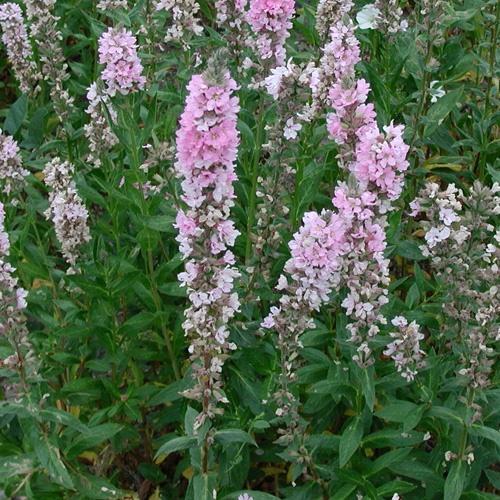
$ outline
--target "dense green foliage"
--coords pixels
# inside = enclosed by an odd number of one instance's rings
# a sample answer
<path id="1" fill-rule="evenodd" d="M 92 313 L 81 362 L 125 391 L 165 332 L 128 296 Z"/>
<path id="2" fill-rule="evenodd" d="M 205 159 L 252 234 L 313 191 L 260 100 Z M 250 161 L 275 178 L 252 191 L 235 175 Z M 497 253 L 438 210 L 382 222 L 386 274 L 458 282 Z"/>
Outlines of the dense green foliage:
<path id="1" fill-rule="evenodd" d="M 412 383 L 402 378 L 382 351 L 388 340 L 389 326 L 380 335 L 375 365 L 363 370 L 352 362 L 339 290 L 315 317 L 316 328 L 304 333 L 297 387 L 306 424 L 305 453 L 276 444 L 275 406 L 271 399 L 279 376 L 279 355 L 272 332 L 263 333 L 259 324 L 280 297 L 274 286 L 289 254 L 288 244 L 306 210 L 328 208 L 336 180 L 342 175 L 336 163 L 336 144 L 327 137 L 324 118 L 306 125 L 297 143 L 284 154 L 297 175 L 285 198 L 290 211 L 280 228 L 281 243 L 272 256 L 271 278 L 258 275 L 254 284 L 244 269 L 257 264 L 251 238 L 257 227 L 255 211 L 257 176 L 266 175 L 265 126 L 275 121 L 276 107 L 264 90 L 249 90 L 237 70 L 240 61 L 228 60 L 229 70 L 241 86 L 237 93 L 240 99 L 237 200 L 231 215 L 241 233 L 234 250 L 243 275 L 236 285 L 243 307 L 229 328 L 237 349 L 224 364 L 225 413 L 214 420 L 208 474 L 201 474 L 202 437 L 192 429 L 199 406 L 178 394 L 190 385 L 190 364 L 182 324 L 187 295 L 176 279 L 183 266 L 173 225 L 180 185 L 173 172 L 173 154 L 167 154 L 147 174 L 139 168 L 147 157 L 146 144 L 173 144 L 191 75 L 201 72 L 214 49 L 225 45 L 224 32 L 216 27 L 214 3 L 200 0 L 204 34 L 192 40 L 189 50 L 171 43 L 163 52 L 155 48 L 163 36 L 165 14 L 153 14 L 149 0 L 138 0 L 131 9 L 101 14 L 92 0 L 59 0 L 56 5 L 71 77 L 66 86 L 75 99 L 75 109 L 61 126 L 54 112 L 46 84 L 34 99 L 20 93 L 5 53 L 0 51 L 0 127 L 19 142 L 25 168 L 32 172 L 16 204 L 5 201 L 12 262 L 23 287 L 29 291 L 27 315 L 29 335 L 39 362 L 38 373 L 25 394 L 0 401 L 0 487 L 8 498 L 173 498 L 210 499 L 215 489 L 219 498 L 235 499 L 246 490 L 256 500 L 272 498 L 309 499 L 392 498 L 396 492 L 402 499 L 488 499 L 500 490 L 499 450 L 500 394 L 497 371 L 493 370 L 489 387 L 474 392 L 456 375 L 458 359 L 442 308 L 447 289 L 433 275 L 419 248 L 422 235 L 407 206 L 427 179 L 468 189 L 477 178 L 487 186 L 498 180 L 498 71 L 496 51 L 499 5 L 495 0 L 446 1 L 442 15 L 427 24 L 418 2 L 401 2 L 410 25 L 408 31 L 390 36 L 374 30 L 359 30 L 363 59 L 357 70 L 372 86 L 371 98 L 381 123 L 404 123 L 406 142 L 411 146 L 405 191 L 389 220 L 387 256 L 391 257 L 391 281 L 387 316 L 403 315 L 422 326 L 427 363 Z M 88 146 L 82 127 L 88 122 L 86 88 L 98 77 L 97 40 L 107 25 L 124 25 L 136 33 L 148 83 L 145 90 L 112 99 L 119 118 L 113 128 L 120 142 L 95 170 L 86 161 Z M 46 220 L 47 190 L 40 172 L 55 155 L 75 164 L 77 189 L 90 213 L 91 240 L 83 249 L 77 274 L 67 274 L 51 222 Z M 321 43 L 315 28 L 315 4 L 299 0 L 286 53 L 298 63 L 319 60 Z M 162 193 L 147 197 L 135 186 L 157 175 Z M 436 80 L 447 94 L 432 103 L 429 87 Z M 9 344 L 0 337 L 0 359 L 11 354 Z M 8 370 L 0 367 L 0 380 L 9 381 Z M 445 461 L 447 450 L 459 455 L 457 460 Z M 201 58 L 201 68 L 195 67 L 195 52 Z"/>

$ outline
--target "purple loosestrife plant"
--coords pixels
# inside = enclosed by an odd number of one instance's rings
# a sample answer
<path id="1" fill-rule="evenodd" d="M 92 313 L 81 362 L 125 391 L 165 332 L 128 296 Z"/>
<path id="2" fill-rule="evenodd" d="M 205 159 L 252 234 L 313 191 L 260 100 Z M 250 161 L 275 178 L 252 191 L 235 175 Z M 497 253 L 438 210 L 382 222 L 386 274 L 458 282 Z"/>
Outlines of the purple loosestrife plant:
<path id="1" fill-rule="evenodd" d="M 38 81 L 40 76 L 33 56 L 33 52 L 28 37 L 21 8 L 17 4 L 8 2 L 0 6 L 0 25 L 2 32 L 2 41 L 6 48 L 9 61 L 12 66 L 21 91 L 35 96 L 39 90 Z"/>
<path id="2" fill-rule="evenodd" d="M 365 104 L 370 86 L 363 80 L 355 80 L 355 65 L 359 59 L 358 43 L 352 32 L 353 24 L 344 18 L 346 24 L 338 23 L 332 27 L 331 37 L 338 46 L 334 53 L 332 69 L 338 72 L 338 82 L 331 86 L 329 97 L 334 113 L 329 118 L 328 128 L 332 138 L 339 143 L 339 163 L 345 169 L 348 181 L 338 183 L 332 202 L 336 212 L 308 213 L 290 245 L 291 257 L 285 266 L 285 274 L 280 277 L 277 289 L 283 291 L 279 307 L 273 307 L 261 326 L 277 331 L 282 368 L 280 387 L 275 396 L 278 404 L 277 417 L 284 417 L 286 428 L 281 430 L 283 444 L 288 444 L 299 434 L 300 418 L 298 411 L 298 401 L 289 387 L 294 381 L 299 362 L 300 338 L 303 332 L 313 326 L 312 313 L 328 302 L 332 290 L 345 286 L 349 291 L 342 305 L 350 319 L 347 328 L 351 335 L 350 340 L 357 348 L 353 358 L 359 366 L 365 368 L 374 362 L 370 341 L 379 331 L 378 324 L 385 324 L 386 320 L 379 310 L 387 303 L 387 287 L 389 283 L 389 261 L 384 257 L 386 213 L 392 209 L 391 201 L 398 197 L 402 188 L 402 174 L 407 168 L 406 154 L 408 150 L 401 137 L 403 128 L 391 126 L 385 128 L 386 135 L 380 133 L 376 124 L 374 106 Z"/>
<path id="3" fill-rule="evenodd" d="M 228 324 L 240 307 L 238 296 L 234 289 L 234 282 L 239 276 L 231 248 L 239 234 L 230 218 L 230 211 L 235 199 L 233 184 L 236 180 L 235 166 L 239 137 L 236 126 L 239 107 L 238 98 L 232 94 L 238 87 L 223 64 L 223 51 L 210 60 L 205 73 L 193 76 L 188 86 L 188 95 L 177 135 L 177 160 L 175 166 L 182 188 L 182 199 L 187 207 L 178 211 L 176 225 L 179 232 L 177 237 L 185 262 L 185 271 L 179 275 L 179 280 L 187 290 L 190 306 L 185 312 L 184 331 L 190 342 L 189 350 L 192 363 L 194 387 L 184 392 L 185 396 L 198 401 L 202 404 L 202 412 L 198 415 L 196 426 L 201 426 L 206 419 L 212 419 L 223 411 L 219 404 L 228 402 L 222 388 L 221 374 L 224 361 L 236 345 L 229 341 Z"/>
<path id="4" fill-rule="evenodd" d="M 319 0 L 316 12 L 316 30 L 324 42 L 329 36 L 330 28 L 339 21 L 341 21 L 344 16 L 349 14 L 353 6 L 353 2 L 350 0 Z"/>

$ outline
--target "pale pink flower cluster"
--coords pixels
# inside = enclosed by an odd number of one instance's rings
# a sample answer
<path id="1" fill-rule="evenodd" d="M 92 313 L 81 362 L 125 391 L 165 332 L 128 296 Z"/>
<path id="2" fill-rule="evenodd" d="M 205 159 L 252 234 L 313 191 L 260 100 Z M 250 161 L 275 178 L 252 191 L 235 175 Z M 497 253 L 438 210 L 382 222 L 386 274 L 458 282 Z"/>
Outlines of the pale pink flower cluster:
<path id="1" fill-rule="evenodd" d="M 199 14 L 200 6 L 196 0 L 159 0 L 156 4 L 156 10 L 161 11 L 163 10 L 169 12 L 171 16 L 171 25 L 168 29 L 165 38 L 165 42 L 171 42 L 173 41 L 181 43 L 185 46 L 189 46 L 189 38 L 192 36 L 200 36 L 203 32 L 203 28 L 200 23 Z"/>
<path id="2" fill-rule="evenodd" d="M 385 234 L 385 219 L 379 215 L 380 203 L 376 192 L 362 189 L 351 176 L 348 184 L 340 183 L 334 193 L 333 204 L 340 214 L 349 224 L 346 236 L 348 243 L 348 251 L 343 254 L 341 272 L 344 279 L 343 285 L 347 286 L 347 295 L 341 304 L 351 321 L 346 327 L 350 334 L 349 341 L 357 346 L 353 359 L 360 367 L 366 367 L 374 362 L 370 345 L 372 338 L 380 332 L 379 325 L 387 323 L 380 310 L 388 302 L 387 289 L 389 282 L 389 261 L 383 256 L 386 245 Z"/>
<path id="3" fill-rule="evenodd" d="M 273 66 L 282 66 L 286 59 L 285 42 L 289 35 L 289 31 L 292 26 L 291 20 L 295 12 L 295 4 L 294 0 L 251 0 L 249 10 L 247 16 L 247 20 L 255 36 L 255 47 L 261 59 L 266 60 L 271 60 Z"/>
<path id="4" fill-rule="evenodd" d="M 185 396 L 202 402 L 203 406 L 196 425 L 223 412 L 218 403 L 228 402 L 222 390 L 221 372 L 223 364 L 230 351 L 236 348 L 235 344 L 229 341 L 228 323 L 240 307 L 238 296 L 234 290 L 234 281 L 240 276 L 234 264 L 235 259 L 231 249 L 239 233 L 230 219 L 230 210 L 234 203 L 235 163 L 239 141 L 236 125 L 239 108 L 238 98 L 233 95 L 238 86 L 215 56 L 204 75 L 194 75 L 188 86 L 189 92 L 177 135 L 177 152 L 176 171 L 182 182 L 182 199 L 188 205 L 186 210 L 179 209 L 175 225 L 179 232 L 177 240 L 185 260 L 185 271 L 179 275 L 179 279 L 186 288 L 191 305 L 185 312 L 184 331 L 191 341 L 190 349 L 195 387 L 185 392 Z"/>
<path id="5" fill-rule="evenodd" d="M 67 272 L 73 272 L 80 253 L 80 246 L 91 240 L 88 224 L 88 212 L 76 189 L 73 179 L 74 171 L 74 166 L 68 162 L 56 157 L 51 162 L 47 163 L 43 171 L 45 184 L 51 189 L 49 196 L 49 206 L 44 215 L 53 222 L 57 238 L 61 246 L 63 256 L 72 268 Z"/>
<path id="6" fill-rule="evenodd" d="M 408 22 L 404 17 L 403 11 L 399 5 L 399 0 L 375 0 L 374 7 L 381 13 L 376 18 L 375 22 L 376 28 L 384 32 L 386 32 L 392 35 L 399 32 L 405 32 L 408 28 Z"/>
<path id="7" fill-rule="evenodd" d="M 116 123 L 117 119 L 117 115 L 115 110 L 112 105 L 109 95 L 99 86 L 96 81 L 89 86 L 87 93 L 87 98 L 89 102 L 86 112 L 90 118 L 90 122 L 84 126 L 85 135 L 89 142 L 90 153 L 86 159 L 96 167 L 101 166 L 101 157 L 110 150 L 118 143 L 118 139 L 112 130 L 108 120 L 108 114 L 112 122 Z"/>
<path id="8" fill-rule="evenodd" d="M 33 58 L 33 52 L 28 37 L 21 8 L 15 3 L 8 2 L 0 5 L 0 26 L 2 30 L 2 41 L 5 45 L 7 52 L 8 59 L 12 66 L 21 91 L 25 93 L 35 94 L 39 89 L 38 84 L 39 76 L 37 68 Z"/>
<path id="9" fill-rule="evenodd" d="M 17 143 L 13 137 L 3 134 L 0 128 L 0 185 L 4 193 L 8 195 L 23 185 L 25 178 L 30 173 L 22 167 L 22 161 L 19 152 L 19 148 Z"/>
<path id="10" fill-rule="evenodd" d="M 106 91 L 110 96 L 114 96 L 118 92 L 124 95 L 139 89 L 143 89 L 147 79 L 142 75 L 143 67 L 137 53 L 137 46 L 136 37 L 129 31 L 124 28 L 110 28 L 101 35 L 99 42 L 99 63 L 106 65 L 101 75 L 102 80 L 106 83 L 107 87 Z"/>
<path id="11" fill-rule="evenodd" d="M 408 169 L 409 163 L 406 159 L 409 150 L 409 146 L 403 140 L 404 125 L 395 125 L 391 124 L 383 128 L 384 133 L 380 132 L 375 125 L 363 128 L 358 134 L 360 138 L 356 152 L 356 160 L 353 166 L 354 173 L 359 182 L 367 185 L 371 182 L 380 193 L 391 201 L 400 197 L 404 184 L 404 172 Z"/>
<path id="12" fill-rule="evenodd" d="M 67 120 L 73 107 L 74 99 L 65 88 L 64 84 L 70 77 L 62 46 L 63 36 L 57 25 L 59 18 L 54 14 L 55 6 L 55 0 L 25 0 L 26 12 L 30 27 L 30 33 L 36 44 L 40 59 L 43 78 L 50 84 L 50 95 L 56 114 L 62 124 Z"/>
<path id="13" fill-rule="evenodd" d="M 393 341 L 387 345 L 384 355 L 389 356 L 394 362 L 398 372 L 403 378 L 409 382 L 413 381 L 419 370 L 425 366 L 425 360 L 424 362 L 425 353 L 420 347 L 420 341 L 424 339 L 424 335 L 421 333 L 419 325 L 413 320 L 410 324 L 404 316 L 396 316 L 391 322 L 398 330 L 390 333 Z"/>

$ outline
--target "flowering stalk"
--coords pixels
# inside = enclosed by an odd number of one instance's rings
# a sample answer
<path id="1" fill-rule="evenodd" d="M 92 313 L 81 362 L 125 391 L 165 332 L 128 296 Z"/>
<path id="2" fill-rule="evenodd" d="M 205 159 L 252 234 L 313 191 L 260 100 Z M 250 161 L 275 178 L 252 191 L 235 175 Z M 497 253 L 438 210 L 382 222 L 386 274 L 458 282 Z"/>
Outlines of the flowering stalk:
<path id="1" fill-rule="evenodd" d="M 350 87 L 355 79 L 355 66 L 360 60 L 360 52 L 359 45 L 354 33 L 354 25 L 345 16 L 342 20 L 338 20 L 331 25 L 329 31 L 329 38 L 322 50 L 322 54 L 318 66 L 315 70 L 311 85 L 313 98 L 312 105 L 312 112 L 316 115 L 320 114 L 330 104 L 329 97 L 329 93 L 334 84 L 341 87 Z M 340 112 L 343 118 L 344 113 Z"/>
<path id="2" fill-rule="evenodd" d="M 21 158 L 19 154 L 19 148 L 17 143 L 13 137 L 3 134 L 0 128 L 0 185 L 3 191 L 6 195 L 10 195 L 14 191 L 18 190 L 25 183 L 25 177 L 30 173 L 25 169 L 23 168 Z"/>
<path id="3" fill-rule="evenodd" d="M 70 76 L 62 48 L 62 34 L 57 27 L 58 17 L 54 15 L 55 0 L 26 0 L 26 7 L 27 17 L 30 23 L 30 32 L 37 45 L 41 63 L 42 76 L 50 85 L 50 95 L 58 118 L 63 123 L 67 120 L 73 105 L 74 100 L 64 87 L 64 83 Z"/>
<path id="4" fill-rule="evenodd" d="M 264 80 L 265 87 L 276 103 L 276 117 L 274 123 L 266 128 L 266 142 L 261 148 L 270 155 L 266 163 L 266 176 L 257 176 L 255 186 L 258 201 L 256 217 L 256 232 L 247 239 L 247 264 L 253 254 L 251 272 L 268 280 L 276 250 L 281 241 L 279 230 L 289 225 L 288 215 L 290 211 L 283 198 L 295 189 L 295 151 L 290 152 L 292 143 L 298 139 L 303 124 L 308 122 L 309 118 L 303 111 L 310 95 L 310 87 L 311 67 L 295 64 L 289 61 L 286 66 L 271 69 L 271 75 Z M 252 229 L 253 219 L 249 217 L 249 228 Z"/>
<path id="5" fill-rule="evenodd" d="M 240 30 L 245 22 L 246 13 L 245 11 L 248 0 L 216 0 L 215 4 L 216 12 L 216 21 L 219 27 L 223 27 L 227 25 L 231 28 L 236 30 Z"/>
<path id="6" fill-rule="evenodd" d="M 49 196 L 49 207 L 45 213 L 46 218 L 54 223 L 57 238 L 61 246 L 63 257 L 71 266 L 68 272 L 75 272 L 74 267 L 80 254 L 79 247 L 91 239 L 88 224 L 88 212 L 76 190 L 76 186 L 72 178 L 74 174 L 74 166 L 67 161 L 63 162 L 57 157 L 47 164 L 43 170 L 45 184 L 51 189 Z"/>
<path id="7" fill-rule="evenodd" d="M 232 58 L 236 64 L 236 71 L 243 72 L 245 68 L 240 64 L 243 60 L 243 52 L 248 43 L 250 35 L 250 28 L 247 21 L 247 13 L 246 8 L 249 0 L 216 0 L 215 4 L 216 12 L 216 21 L 220 30 L 224 30 L 224 38 L 231 53 Z"/>
<path id="8" fill-rule="evenodd" d="M 238 310 L 240 305 L 238 297 L 234 290 L 234 280 L 239 277 L 231 247 L 239 234 L 230 218 L 230 211 L 235 197 L 233 183 L 237 178 L 234 170 L 239 139 L 236 123 L 239 109 L 238 98 L 232 95 L 238 87 L 223 65 L 225 52 L 220 51 L 210 61 L 204 74 L 193 76 L 188 86 L 189 92 L 177 135 L 177 160 L 175 165 L 178 177 L 182 180 L 182 199 L 188 207 L 178 211 L 175 225 L 179 231 L 177 238 L 185 261 L 185 271 L 178 276 L 182 286 L 186 285 L 190 306 L 185 312 L 184 330 L 191 343 L 189 349 L 193 369 L 194 387 L 184 392 L 185 396 L 201 402 L 202 410 L 197 419 L 196 428 L 223 411 L 217 404 L 228 402 L 222 390 L 221 372 L 223 364 L 230 351 L 236 348 L 235 344 L 229 341 L 228 323 Z"/>
<path id="9" fill-rule="evenodd" d="M 28 37 L 21 8 L 17 4 L 8 2 L 0 6 L 0 26 L 3 32 L 2 41 L 5 45 L 7 52 L 8 59 L 12 66 L 21 91 L 28 94 L 35 95 L 39 90 L 38 82 L 39 76 L 32 50 Z"/>
<path id="10" fill-rule="evenodd" d="M 26 325 L 26 320 L 23 312 L 27 305 L 26 301 L 27 291 L 18 285 L 18 280 L 14 275 L 16 269 L 7 262 L 10 252 L 10 242 L 5 227 L 5 207 L 0 201 L 0 334 L 8 340 L 14 352 L 4 360 L 0 359 L 0 367 L 4 367 L 18 372 L 22 387 L 18 387 L 18 383 L 4 384 L 4 389 L 7 397 L 14 398 L 27 390 L 27 381 L 36 376 L 37 365 L 32 347 L 28 337 L 28 331 Z"/>
<path id="11" fill-rule="evenodd" d="M 420 247 L 424 255 L 430 258 L 430 265 L 437 279 L 441 282 L 444 295 L 443 312 L 446 318 L 444 333 L 459 332 L 458 336 L 454 333 L 452 339 L 454 348 L 458 350 L 461 367 L 458 372 L 472 389 L 481 389 L 487 387 L 494 360 L 494 345 L 500 338 L 498 319 L 500 312 L 498 292 L 500 249 L 500 231 L 491 223 L 492 219 L 500 214 L 500 186 L 497 182 L 489 189 L 476 180 L 468 196 L 451 184 L 443 191 L 436 183 L 430 182 L 422 189 L 417 199 L 411 203 L 413 217 L 424 217 L 419 222 L 424 231 L 424 242 Z"/>

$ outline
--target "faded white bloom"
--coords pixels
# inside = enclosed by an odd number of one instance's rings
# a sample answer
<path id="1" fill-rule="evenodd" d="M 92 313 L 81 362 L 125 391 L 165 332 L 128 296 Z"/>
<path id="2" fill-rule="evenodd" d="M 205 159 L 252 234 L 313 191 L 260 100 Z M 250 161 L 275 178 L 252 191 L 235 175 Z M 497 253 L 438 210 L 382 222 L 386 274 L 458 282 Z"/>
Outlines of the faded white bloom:
<path id="1" fill-rule="evenodd" d="M 85 135 L 89 142 L 90 153 L 86 159 L 96 167 L 101 166 L 101 156 L 107 153 L 118 143 L 118 139 L 112 130 L 110 125 L 109 120 L 114 123 L 117 119 L 117 115 L 114 109 L 107 93 L 100 89 L 95 81 L 87 90 L 87 97 L 89 104 L 85 111 L 89 115 L 90 119 L 89 123 L 84 126 Z"/>
<path id="2" fill-rule="evenodd" d="M 299 123 L 295 123 L 293 118 L 289 118 L 286 123 L 285 125 L 284 132 L 284 137 L 289 140 L 297 139 L 298 133 L 302 128 L 302 125 Z"/>
<path id="3" fill-rule="evenodd" d="M 443 88 L 442 86 L 438 86 L 438 81 L 435 80 L 430 82 L 429 92 L 431 96 L 431 102 L 433 103 L 437 102 L 437 100 L 443 97 L 446 93 Z"/>
<path id="4" fill-rule="evenodd" d="M 377 29 L 377 22 L 380 17 L 381 11 L 373 4 L 367 4 L 360 10 L 356 16 L 356 18 L 358 25 L 361 29 Z"/>
<path id="5" fill-rule="evenodd" d="M 238 496 L 238 500 L 253 500 L 253 497 L 246 493 L 243 494 Z"/>

